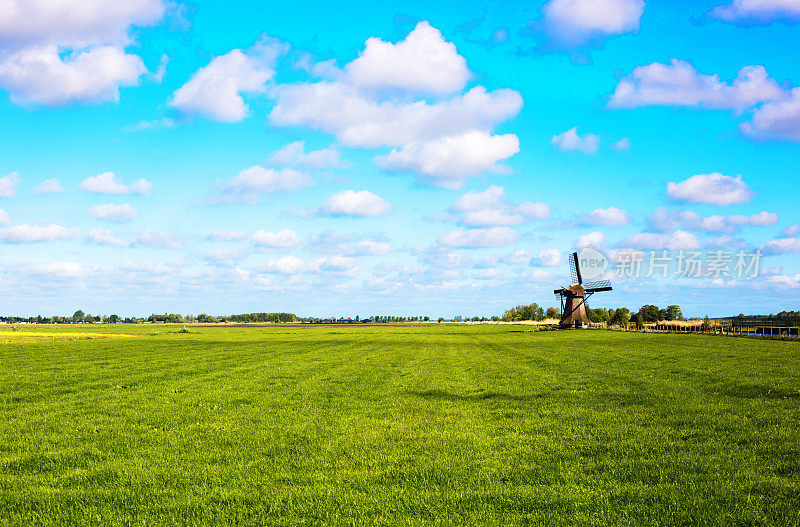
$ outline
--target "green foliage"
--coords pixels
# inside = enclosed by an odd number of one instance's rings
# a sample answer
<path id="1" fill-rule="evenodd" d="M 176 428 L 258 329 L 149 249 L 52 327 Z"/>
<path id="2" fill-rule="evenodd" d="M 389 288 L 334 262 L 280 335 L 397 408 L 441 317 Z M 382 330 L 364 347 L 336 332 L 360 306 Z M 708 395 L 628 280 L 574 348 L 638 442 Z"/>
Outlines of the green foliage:
<path id="1" fill-rule="evenodd" d="M 3 344 L 0 370 L 0 525 L 441 525 L 795 525 L 800 504 L 797 424 L 800 420 L 800 358 L 796 343 L 722 338 L 709 335 L 676 335 L 589 331 L 522 331 L 514 326 L 349 327 L 193 327 L 191 336 L 157 325 L 39 328 L 35 331 L 141 333 L 138 338 Z"/>
<path id="2" fill-rule="evenodd" d="M 544 320 L 544 309 L 535 303 L 528 305 L 522 305 L 511 308 L 504 312 L 502 318 L 503 321 L 517 321 L 540 320 Z"/>

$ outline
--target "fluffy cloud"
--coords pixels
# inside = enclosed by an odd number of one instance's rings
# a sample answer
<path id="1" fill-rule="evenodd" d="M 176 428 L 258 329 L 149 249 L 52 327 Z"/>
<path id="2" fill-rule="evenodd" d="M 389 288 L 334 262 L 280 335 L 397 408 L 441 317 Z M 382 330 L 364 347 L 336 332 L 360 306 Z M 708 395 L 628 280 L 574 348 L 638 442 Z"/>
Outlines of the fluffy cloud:
<path id="1" fill-rule="evenodd" d="M 159 21 L 164 13 L 164 5 L 161 0 L 144 0 L 140 2 L 114 2 L 107 0 L 87 0 L 77 8 L 73 3 L 60 0 L 41 2 L 10 1 L 4 3 L 0 26 L 0 85 L 9 91 L 12 101 L 22 104 L 59 105 L 77 101 L 94 103 L 118 99 L 119 87 L 135 85 L 146 69 L 138 56 L 126 53 L 122 47 L 129 43 L 128 31 L 132 25 L 145 26 Z"/>
<path id="2" fill-rule="evenodd" d="M 800 238 L 794 237 L 789 237 L 785 238 L 780 238 L 769 241 L 761 245 L 760 249 L 766 254 L 774 255 L 776 254 L 795 253 L 800 252 Z"/>
<path id="3" fill-rule="evenodd" d="M 749 201 L 752 196 L 752 192 L 747 184 L 742 180 L 740 175 L 733 177 L 718 173 L 695 175 L 679 183 L 671 182 L 667 183 L 667 195 L 676 201 L 696 203 L 704 203 L 718 205 L 727 205 L 743 203 Z"/>
<path id="4" fill-rule="evenodd" d="M 360 57 L 345 66 L 341 74 L 332 76 L 335 80 L 280 85 L 270 92 L 277 99 L 270 114 L 270 121 L 277 126 L 302 126 L 332 134 L 347 146 L 365 148 L 392 147 L 391 153 L 375 157 L 375 162 L 386 170 L 412 172 L 428 183 L 452 187 L 462 185 L 465 178 L 500 169 L 499 162 L 518 152 L 518 139 L 512 135 L 495 136 L 491 132 L 500 123 L 518 114 L 523 102 L 518 92 L 501 88 L 490 92 L 479 85 L 460 95 L 469 76 L 464 59 L 457 54 L 453 45 L 444 41 L 438 31 L 422 21 L 403 43 L 389 44 L 377 39 L 370 39 Z M 420 94 L 439 96 L 431 100 L 421 98 Z"/>
<path id="5" fill-rule="evenodd" d="M 601 37 L 637 32 L 645 6 L 644 0 L 551 0 L 542 7 L 546 30 L 560 43 L 567 46 L 573 46 L 582 44 L 591 39 Z"/>
<path id="6" fill-rule="evenodd" d="M 267 247 L 274 247 L 287 248 L 294 247 L 300 244 L 300 241 L 295 231 L 285 228 L 277 232 L 269 232 L 262 229 L 257 231 L 253 236 L 253 243 L 260 246 Z"/>
<path id="7" fill-rule="evenodd" d="M 314 268 L 313 265 L 308 264 L 298 257 L 292 255 L 288 255 L 280 258 L 268 260 L 265 265 L 261 266 L 260 271 L 285 274 L 297 274 L 306 272 Z"/>
<path id="8" fill-rule="evenodd" d="M 63 188 L 61 187 L 60 182 L 56 179 L 48 179 L 39 184 L 36 188 L 34 192 L 37 194 L 44 194 L 59 193 L 63 192 Z"/>
<path id="9" fill-rule="evenodd" d="M 0 179 L 0 198 L 5 198 L 14 196 L 16 192 L 14 187 L 21 181 L 17 172 L 13 172 L 1 178 Z"/>
<path id="10" fill-rule="evenodd" d="M 371 217 L 387 215 L 391 212 L 391 207 L 388 202 L 376 195 L 368 191 L 360 191 L 346 190 L 333 195 L 328 198 L 321 208 L 321 212 L 331 215 L 338 216 Z"/>
<path id="11" fill-rule="evenodd" d="M 470 191 L 460 197 L 449 210 L 460 215 L 459 224 L 471 227 L 484 227 L 518 225 L 524 223 L 530 218 L 542 219 L 549 217 L 550 207 L 543 203 L 524 203 L 518 206 L 503 202 L 505 191 L 503 187 L 492 185 L 482 192 Z"/>
<path id="12" fill-rule="evenodd" d="M 106 194 L 131 194 L 148 195 L 152 188 L 152 184 L 143 178 L 127 186 L 116 179 L 114 172 L 106 172 L 88 178 L 80 184 L 80 189 L 86 192 Z"/>
<path id="13" fill-rule="evenodd" d="M 631 222 L 628 214 L 625 210 L 614 207 L 608 207 L 610 208 L 603 209 L 599 208 L 586 215 L 582 219 L 583 223 L 594 225 L 617 226 L 622 225 L 626 225 Z"/>
<path id="14" fill-rule="evenodd" d="M 10 217 L 6 211 L 2 209 L 0 209 L 0 224 L 2 225 L 6 225 L 10 223 L 11 222 Z"/>
<path id="15" fill-rule="evenodd" d="M 740 129 L 747 135 L 759 139 L 779 139 L 800 142 L 800 88 L 794 88 L 786 98 L 764 104 L 753 111 L 751 120 L 740 125 Z"/>
<path id="16" fill-rule="evenodd" d="M 126 247 L 130 245 L 130 242 L 120 239 L 110 231 L 105 229 L 91 229 L 86 235 L 86 241 L 93 244 L 117 247 Z"/>
<path id="17" fill-rule="evenodd" d="M 0 240 L 10 243 L 17 243 L 40 242 L 64 240 L 75 238 L 80 232 L 74 228 L 68 228 L 55 224 L 38 225 L 32 224 L 21 224 L 5 227 L 0 230 Z"/>
<path id="18" fill-rule="evenodd" d="M 552 248 L 550 249 L 544 249 L 539 252 L 536 262 L 539 265 L 549 267 L 554 267 L 560 265 L 562 260 L 562 255 L 559 249 Z"/>
<path id="19" fill-rule="evenodd" d="M 606 241 L 606 236 L 601 232 L 597 231 L 593 231 L 577 238 L 575 242 L 576 247 L 580 248 L 591 247 L 596 247 L 602 244 Z"/>
<path id="20" fill-rule="evenodd" d="M 787 22 L 794 21 L 800 21 L 800 3 L 796 0 L 734 0 L 730 3 L 717 6 L 708 13 L 713 17 L 739 25 L 766 25 L 778 20 Z"/>
<path id="21" fill-rule="evenodd" d="M 769 76 L 763 66 L 746 66 L 741 69 L 735 79 L 730 83 L 720 80 L 719 76 L 701 74 L 687 61 L 672 59 L 669 64 L 655 63 L 634 68 L 633 72 L 620 80 L 610 101 L 610 106 L 618 108 L 633 108 L 654 105 L 681 106 L 696 106 L 709 108 L 742 110 L 762 102 L 783 98 L 784 93 L 779 84 Z"/>
<path id="22" fill-rule="evenodd" d="M 290 275 L 309 273 L 326 272 L 354 274 L 360 270 L 354 260 L 350 258 L 341 256 L 336 256 L 329 258 L 323 258 L 313 261 L 305 261 L 293 255 L 288 255 L 283 257 L 269 260 L 258 268 L 261 272 L 276 273 Z"/>
<path id="23" fill-rule="evenodd" d="M 320 150 L 305 152 L 305 141 L 296 141 L 285 146 L 274 153 L 269 160 L 269 164 L 280 166 L 297 166 L 312 169 L 320 169 L 328 167 L 342 167 L 344 164 L 341 159 L 339 151 L 333 146 Z"/>
<path id="24" fill-rule="evenodd" d="M 650 220 L 651 225 L 653 229 L 663 232 L 679 229 L 698 231 L 732 233 L 744 226 L 769 226 L 777 224 L 779 218 L 776 213 L 765 211 L 751 215 L 715 215 L 704 217 L 694 211 L 672 210 L 660 208 L 655 210 Z"/>
<path id="25" fill-rule="evenodd" d="M 30 104 L 61 105 L 76 101 L 98 102 L 119 100 L 119 87 L 137 85 L 140 76 L 147 70 L 139 56 L 125 53 L 120 47 L 102 46 L 83 51 L 75 51 L 64 57 L 54 45 L 42 48 L 29 48 L 4 56 L 0 60 L 0 85 L 8 91 L 13 102 L 25 105 Z"/>
<path id="26" fill-rule="evenodd" d="M 359 87 L 373 90 L 382 89 L 395 89 L 439 95 L 454 93 L 463 89 L 470 76 L 465 59 L 458 54 L 455 45 L 445 41 L 440 31 L 425 22 L 420 22 L 412 32 L 402 41 L 396 44 L 389 43 L 377 38 L 371 38 L 366 41 L 365 48 L 358 58 L 346 65 L 345 70 L 349 82 Z"/>
<path id="27" fill-rule="evenodd" d="M 252 47 L 246 51 L 235 49 L 224 55 L 216 57 L 206 66 L 198 70 L 185 84 L 175 91 L 169 104 L 187 114 L 198 114 L 219 121 L 233 122 L 242 120 L 246 117 L 248 109 L 241 93 L 263 93 L 266 89 L 266 84 L 274 75 L 274 67 L 276 59 L 287 50 L 287 46 L 273 38 L 263 37 Z"/>
<path id="28" fill-rule="evenodd" d="M 689 249 L 695 249 L 701 247 L 698 238 L 693 234 L 682 230 L 678 230 L 671 233 L 640 233 L 627 238 L 617 244 L 622 247 L 653 250 L 662 249 L 674 250 Z"/>
<path id="29" fill-rule="evenodd" d="M 500 172 L 507 170 L 499 162 L 508 158 L 519 152 L 519 140 L 514 134 L 494 135 L 487 132 L 472 130 L 457 136 L 448 136 L 422 143 L 411 143 L 399 149 L 393 149 L 388 155 L 375 157 L 375 163 L 386 171 L 415 173 L 429 177 L 434 184 L 448 188 L 457 188 L 463 185 L 464 179 L 489 171 Z"/>
<path id="30" fill-rule="evenodd" d="M 553 137 L 551 141 L 554 146 L 565 151 L 573 150 L 591 154 L 597 151 L 599 146 L 600 136 L 591 133 L 587 134 L 582 137 L 577 133 L 577 126 Z"/>
<path id="31" fill-rule="evenodd" d="M 146 247 L 162 249 L 177 250 L 183 248 L 183 240 L 179 234 L 171 231 L 160 231 L 151 229 L 141 232 L 135 237 L 134 242 L 138 245 Z"/>
<path id="32" fill-rule="evenodd" d="M 796 237 L 800 232 L 800 224 L 793 224 L 781 230 L 781 237 Z"/>
<path id="33" fill-rule="evenodd" d="M 278 170 L 257 165 L 241 172 L 233 178 L 223 183 L 222 187 L 217 196 L 212 199 L 210 203 L 227 203 L 236 202 L 253 204 L 258 202 L 260 195 L 284 191 L 291 191 L 306 187 L 314 183 L 312 178 L 306 173 L 289 168 L 285 168 Z"/>
<path id="34" fill-rule="evenodd" d="M 129 204 L 125 203 L 126 204 L 105 204 L 92 207 L 88 210 L 88 214 L 93 217 L 104 221 L 120 223 L 132 221 L 138 214 L 137 210 Z"/>
<path id="35" fill-rule="evenodd" d="M 507 227 L 492 227 L 494 228 L 458 230 L 447 233 L 441 236 L 438 241 L 441 245 L 452 247 L 470 248 L 493 247 L 501 247 L 517 241 L 518 235 L 511 229 Z"/>
<path id="36" fill-rule="evenodd" d="M 532 255 L 528 252 L 522 249 L 518 249 L 502 257 L 501 262 L 514 265 L 528 265 L 532 259 Z"/>
<path id="37" fill-rule="evenodd" d="M 331 231 L 326 231 L 314 236 L 309 239 L 309 249 L 315 252 L 339 255 L 352 256 L 380 256 L 388 254 L 391 250 L 391 245 L 382 239 L 358 239 L 350 235 L 338 235 Z"/>
<path id="38" fill-rule="evenodd" d="M 631 143 L 629 139 L 626 137 L 612 144 L 612 148 L 618 152 L 624 152 L 630 149 Z"/>

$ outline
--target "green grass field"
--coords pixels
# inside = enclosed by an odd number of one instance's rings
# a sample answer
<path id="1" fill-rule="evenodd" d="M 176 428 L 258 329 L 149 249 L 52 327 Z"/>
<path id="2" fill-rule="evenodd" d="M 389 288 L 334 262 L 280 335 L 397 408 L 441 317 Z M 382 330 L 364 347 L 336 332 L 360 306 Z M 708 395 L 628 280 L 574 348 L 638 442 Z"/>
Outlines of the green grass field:
<path id="1" fill-rule="evenodd" d="M 619 333 L 601 331 L 535 332 L 524 326 L 444 326 L 428 327 L 191 328 L 191 334 L 178 333 L 179 327 L 145 326 L 34 329 L 53 335 L 16 342 L 9 337 L 0 344 L 0 525 L 126 525 L 478 524 L 641 525 L 800 525 L 800 347 L 799 343 L 709 336 Z M 78 339 L 75 332 L 142 334 L 132 338 Z"/>

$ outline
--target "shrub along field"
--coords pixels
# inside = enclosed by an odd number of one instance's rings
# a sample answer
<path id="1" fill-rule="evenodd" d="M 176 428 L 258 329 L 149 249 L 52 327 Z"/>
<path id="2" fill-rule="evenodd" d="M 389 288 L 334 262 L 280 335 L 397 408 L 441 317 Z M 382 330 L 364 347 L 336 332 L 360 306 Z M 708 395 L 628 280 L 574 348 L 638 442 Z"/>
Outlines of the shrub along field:
<path id="1" fill-rule="evenodd" d="M 642 334 L 599 331 L 534 331 L 528 326 L 440 326 L 426 327 L 189 327 L 191 333 L 179 333 L 180 326 L 87 326 L 86 333 L 142 334 L 136 338 L 46 339 L 0 343 L 0 524 L 125 525 L 165 524 L 252 525 L 353 524 L 800 525 L 800 347 L 797 343 L 696 335 Z M 35 329 L 71 335 L 84 328 Z"/>

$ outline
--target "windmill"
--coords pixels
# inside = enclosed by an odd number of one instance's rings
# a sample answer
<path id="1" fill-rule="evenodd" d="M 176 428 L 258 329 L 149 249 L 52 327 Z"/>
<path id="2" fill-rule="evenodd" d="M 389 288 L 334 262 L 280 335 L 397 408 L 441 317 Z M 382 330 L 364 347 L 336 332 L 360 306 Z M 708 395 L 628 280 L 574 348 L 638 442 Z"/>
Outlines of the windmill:
<path id="1" fill-rule="evenodd" d="M 564 328 L 579 327 L 590 324 L 586 311 L 586 299 L 595 293 L 612 290 L 610 280 L 603 280 L 583 283 L 580 266 L 580 262 L 577 251 L 568 256 L 572 285 L 555 290 L 554 294 L 559 295 L 561 304 L 561 315 L 560 327 Z"/>

